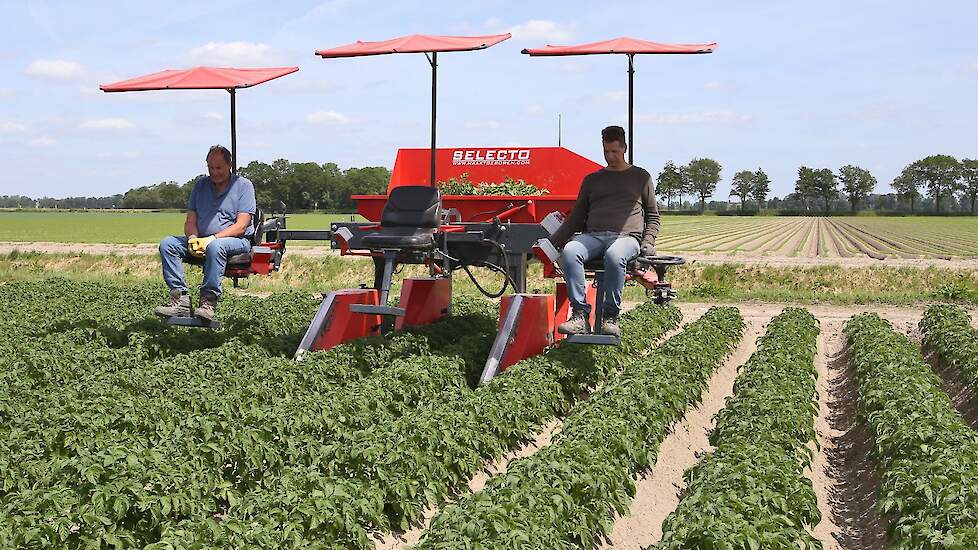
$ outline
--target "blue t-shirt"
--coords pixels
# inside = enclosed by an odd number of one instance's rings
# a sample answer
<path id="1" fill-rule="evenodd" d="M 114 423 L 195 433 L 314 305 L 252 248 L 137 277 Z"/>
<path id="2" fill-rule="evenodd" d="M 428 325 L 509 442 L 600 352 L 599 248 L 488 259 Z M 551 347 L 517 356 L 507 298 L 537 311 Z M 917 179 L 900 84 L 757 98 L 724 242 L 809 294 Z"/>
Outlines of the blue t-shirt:
<path id="1" fill-rule="evenodd" d="M 254 216 L 256 212 L 256 203 L 254 186 L 248 179 L 233 173 L 223 194 L 217 195 L 215 185 L 209 176 L 202 177 L 196 182 L 191 192 L 187 209 L 197 212 L 197 223 L 198 235 L 207 237 L 233 225 L 237 220 L 238 213 L 248 213 Z M 253 224 L 248 224 L 244 236 L 251 236 L 254 232 Z"/>

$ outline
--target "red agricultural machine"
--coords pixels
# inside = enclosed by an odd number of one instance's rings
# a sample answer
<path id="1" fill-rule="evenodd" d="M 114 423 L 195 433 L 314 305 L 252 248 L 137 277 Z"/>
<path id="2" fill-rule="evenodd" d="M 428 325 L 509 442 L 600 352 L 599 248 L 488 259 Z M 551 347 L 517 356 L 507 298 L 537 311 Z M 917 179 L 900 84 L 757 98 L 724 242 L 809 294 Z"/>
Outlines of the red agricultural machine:
<path id="1" fill-rule="evenodd" d="M 453 274 L 461 269 L 488 297 L 501 298 L 499 331 L 482 375 L 483 383 L 521 359 L 534 355 L 564 337 L 556 332 L 556 325 L 568 318 L 569 308 L 565 283 L 558 280 L 555 294 L 527 293 L 527 268 L 533 261 L 542 261 L 545 277 L 561 278 L 555 254 L 547 239 L 573 205 L 583 176 L 601 167 L 568 149 L 556 147 L 446 148 L 436 150 L 437 172 L 450 179 L 466 173 L 472 181 L 501 181 L 506 177 L 534 182 L 547 194 L 517 196 L 443 195 L 428 181 L 429 149 L 400 149 L 386 195 L 355 195 L 359 212 L 368 222 L 336 222 L 327 230 L 288 230 L 283 215 L 265 224 L 266 247 L 276 250 L 279 262 L 289 240 L 329 240 L 341 255 L 371 257 L 374 264 L 373 285 L 327 293 L 295 355 L 299 361 L 307 351 L 323 350 L 352 339 L 382 334 L 389 330 L 434 322 L 446 316 L 451 302 Z M 665 273 L 669 266 L 683 263 L 682 257 L 658 256 L 629 268 L 630 277 L 646 287 L 658 303 L 667 303 L 674 295 Z M 429 277 L 403 279 L 397 304 L 390 304 L 390 291 L 396 266 L 406 264 L 425 265 Z M 471 268 L 487 268 L 502 275 L 503 282 L 499 291 L 486 290 Z M 568 336 L 568 343 L 617 345 L 618 337 L 593 334 Z M 602 294 L 593 284 L 588 292 L 594 314 L 600 315 L 601 304 L 593 301 Z M 603 264 L 585 266 L 589 273 L 600 274 Z"/>

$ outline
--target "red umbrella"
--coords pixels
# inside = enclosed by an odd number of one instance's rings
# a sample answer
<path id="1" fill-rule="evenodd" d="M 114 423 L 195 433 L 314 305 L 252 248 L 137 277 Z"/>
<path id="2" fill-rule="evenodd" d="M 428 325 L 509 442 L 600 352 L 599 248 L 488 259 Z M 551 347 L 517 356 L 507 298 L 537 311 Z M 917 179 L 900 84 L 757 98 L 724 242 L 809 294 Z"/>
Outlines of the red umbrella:
<path id="1" fill-rule="evenodd" d="M 110 84 L 100 86 L 101 91 L 108 92 L 141 91 L 175 89 L 225 89 L 230 93 L 231 103 L 231 144 L 233 168 L 236 172 L 236 124 L 235 97 L 236 89 L 250 87 L 298 71 L 299 67 L 244 68 L 196 67 L 188 70 L 166 70 Z"/>
<path id="2" fill-rule="evenodd" d="M 628 117 L 629 131 L 628 140 L 630 144 L 628 151 L 629 163 L 632 163 L 634 149 L 633 136 L 633 91 L 634 55 L 639 54 L 702 54 L 711 53 L 716 49 L 717 43 L 699 44 L 666 44 L 625 37 L 572 46 L 556 46 L 548 45 L 542 48 L 522 50 L 522 53 L 532 56 L 558 56 L 604 54 L 623 54 L 628 56 L 629 93 L 628 100 Z"/>
<path id="3" fill-rule="evenodd" d="M 436 184 L 435 173 L 436 125 L 437 53 L 442 52 L 479 50 L 487 48 L 511 37 L 509 33 L 504 34 L 481 36 L 443 36 L 415 34 L 383 41 L 367 42 L 361 41 L 325 50 L 317 50 L 315 53 L 323 58 L 333 58 L 366 56 L 399 53 L 424 53 L 432 68 L 431 146 L 430 173 L 432 187 Z"/>

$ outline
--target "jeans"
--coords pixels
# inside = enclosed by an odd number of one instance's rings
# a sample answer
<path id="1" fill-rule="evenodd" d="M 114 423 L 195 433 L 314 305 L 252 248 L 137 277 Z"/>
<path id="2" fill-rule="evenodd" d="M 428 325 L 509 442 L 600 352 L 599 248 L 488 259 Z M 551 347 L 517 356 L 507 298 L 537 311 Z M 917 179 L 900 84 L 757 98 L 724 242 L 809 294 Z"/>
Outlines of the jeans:
<path id="1" fill-rule="evenodd" d="M 224 237 L 215 239 L 205 248 L 204 275 L 201 293 L 210 292 L 216 300 L 221 294 L 221 281 L 228 258 L 233 255 L 246 253 L 250 251 L 252 245 L 248 239 L 236 237 Z M 163 278 L 170 290 L 188 291 L 184 273 L 183 262 L 189 255 L 188 238 L 184 236 L 170 236 L 165 238 L 160 242 L 159 249 L 162 265 Z"/>
<path id="2" fill-rule="evenodd" d="M 573 309 L 590 313 L 591 307 L 586 301 L 585 273 L 584 266 L 585 262 L 603 256 L 604 264 L 604 273 L 602 283 L 604 296 L 596 296 L 596 302 L 603 305 L 603 309 L 606 314 L 615 315 L 619 313 L 627 263 L 640 254 L 640 243 L 635 237 L 614 232 L 596 232 L 577 235 L 565 245 L 561 253 L 560 262 L 567 288 L 569 300 Z"/>

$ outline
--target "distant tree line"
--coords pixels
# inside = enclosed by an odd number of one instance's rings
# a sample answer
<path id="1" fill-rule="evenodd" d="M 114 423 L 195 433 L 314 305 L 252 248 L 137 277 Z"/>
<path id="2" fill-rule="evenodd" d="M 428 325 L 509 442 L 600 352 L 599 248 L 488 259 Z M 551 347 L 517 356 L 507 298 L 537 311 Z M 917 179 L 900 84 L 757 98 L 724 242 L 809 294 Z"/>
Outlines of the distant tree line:
<path id="1" fill-rule="evenodd" d="M 336 212 L 350 212 L 356 210 L 351 194 L 385 194 L 391 175 L 387 167 L 367 167 L 342 170 L 334 163 L 293 163 L 283 158 L 268 164 L 254 161 L 239 169 L 239 173 L 253 182 L 256 189 L 256 199 L 259 205 L 267 209 L 282 201 L 290 211 L 305 210 Z M 24 196 L 0 196 L 0 208 L 52 208 L 79 209 L 83 208 L 162 209 L 185 209 L 194 183 L 203 175 L 199 175 L 182 184 L 172 181 L 130 189 L 127 193 L 101 197 L 71 197 L 59 199 L 44 197 L 36 199 Z"/>
<path id="2" fill-rule="evenodd" d="M 771 180 L 761 168 L 736 172 L 731 181 L 730 197 L 737 197 L 740 212 L 754 211 L 766 208 L 795 213 L 855 212 L 868 208 L 883 212 L 901 212 L 907 210 L 912 214 L 922 211 L 941 213 L 975 213 L 978 200 L 978 160 L 968 159 L 958 160 L 950 155 L 931 155 L 907 165 L 891 184 L 893 194 L 873 194 L 878 181 L 868 170 L 854 165 L 846 165 L 835 171 L 829 168 L 800 167 L 793 192 L 783 198 L 773 197 L 769 199 Z M 670 210 L 676 205 L 681 209 L 692 208 L 692 203 L 683 202 L 687 194 L 698 202 L 698 210 L 726 210 L 734 204 L 730 201 L 706 201 L 715 194 L 721 175 L 722 167 L 717 161 L 707 158 L 695 158 L 686 165 L 677 166 L 671 161 L 667 162 L 657 177 L 657 195 Z"/>

